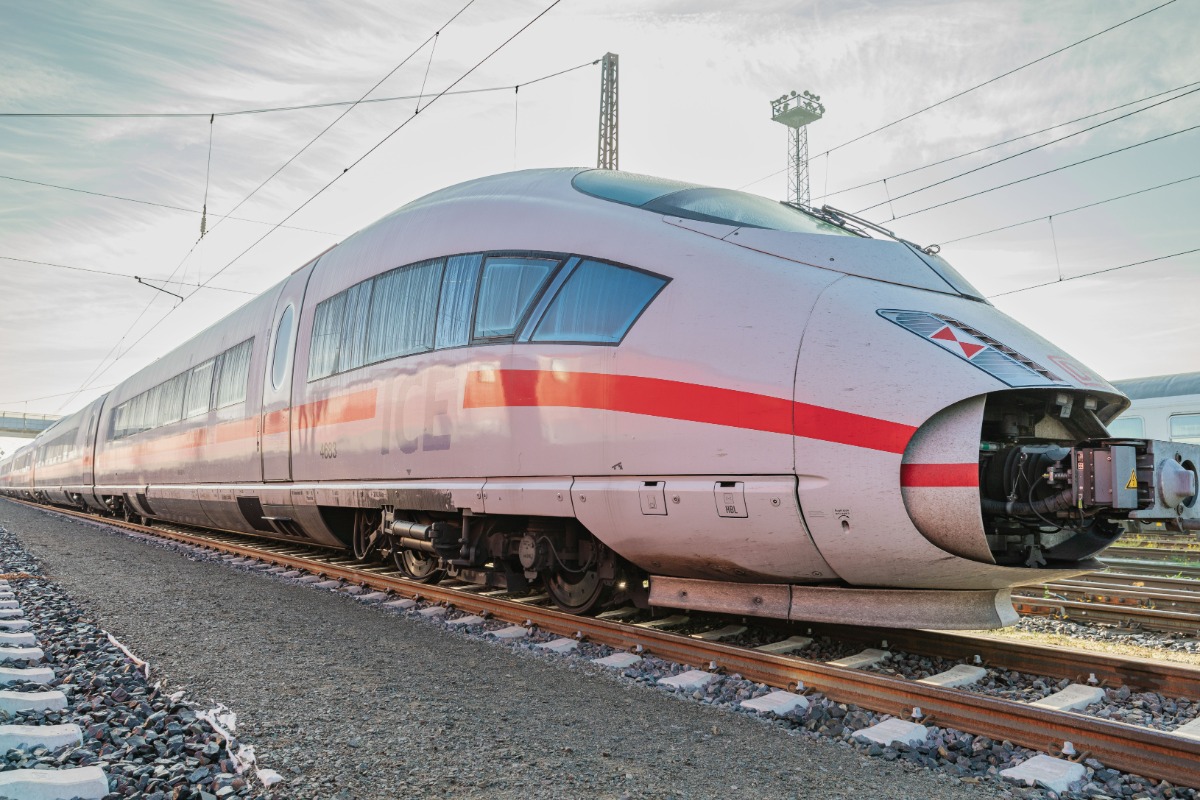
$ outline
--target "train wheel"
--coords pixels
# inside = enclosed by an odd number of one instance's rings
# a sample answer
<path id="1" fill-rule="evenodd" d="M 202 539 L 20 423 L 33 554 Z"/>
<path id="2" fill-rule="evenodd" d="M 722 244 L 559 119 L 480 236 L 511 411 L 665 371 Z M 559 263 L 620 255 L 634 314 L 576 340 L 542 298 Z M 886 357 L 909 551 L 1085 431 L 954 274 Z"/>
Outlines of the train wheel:
<path id="1" fill-rule="evenodd" d="M 397 569 L 408 578 L 424 583 L 432 583 L 442 579 L 444 572 L 439 565 L 439 561 L 435 556 L 399 547 L 393 547 L 392 553 L 393 561 Z"/>
<path id="2" fill-rule="evenodd" d="M 591 610 L 607 598 L 611 591 L 611 586 L 601 581 L 597 572 L 592 569 L 578 574 L 568 574 L 560 572 L 551 573 L 544 576 L 544 584 L 548 594 L 557 606 L 564 611 L 574 614 L 584 614 Z"/>
<path id="3" fill-rule="evenodd" d="M 361 561 L 366 561 L 375 557 L 382 545 L 386 544 L 387 538 L 381 529 L 378 521 L 370 518 L 366 514 L 358 513 L 355 518 L 352 540 L 353 551 L 355 558 Z"/>

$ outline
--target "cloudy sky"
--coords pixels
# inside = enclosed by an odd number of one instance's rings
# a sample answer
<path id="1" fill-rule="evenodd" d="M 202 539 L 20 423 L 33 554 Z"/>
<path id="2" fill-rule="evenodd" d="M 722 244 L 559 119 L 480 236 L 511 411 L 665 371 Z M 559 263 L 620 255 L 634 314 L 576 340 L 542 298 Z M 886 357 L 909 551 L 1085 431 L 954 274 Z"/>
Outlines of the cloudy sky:
<path id="1" fill-rule="evenodd" d="M 344 106 L 248 114 L 229 112 L 356 100 L 410 56 L 369 97 L 435 96 L 546 8 L 552 0 L 477 0 L 447 25 L 466 1 L 151 3 L 146 0 L 44 1 L 9 6 L 0 63 L 0 381 L 0 409 L 68 413 L 227 313 L 322 250 L 416 196 L 455 182 L 514 168 L 595 164 L 600 67 L 589 64 L 610 50 L 621 55 L 620 154 L 623 169 L 757 192 L 781 200 L 786 193 L 786 130 L 770 121 L 769 100 L 791 89 L 820 93 L 827 117 L 810 127 L 814 198 L 867 216 L 922 244 L 946 241 L 942 253 L 988 295 L 1199 248 L 1200 168 L 1200 129 L 1200 90 L 1200 1 L 1155 1 L 765 0 L 740 6 L 712 0 L 563 0 L 454 87 L 471 93 L 445 95 L 411 120 L 417 100 Z M 994 303 L 1112 379 L 1200 369 L 1200 252 L 994 298 Z M 860 141 L 849 140 L 1149 10 L 1144 16 Z M 132 275 L 163 281 L 186 302 L 137 284 Z M 20 114 L 194 114 L 194 116 L 19 116 Z M 1061 167 L 1065 169 L 966 199 L 959 198 Z M 583 68 L 513 91 L 513 86 L 583 64 Z M 1077 211 L 1071 209 L 1146 189 L 1142 194 Z M 197 244 L 206 192 L 209 233 Z M 403 123 L 404 127 L 360 162 L 361 157 Z M 989 164 L 1043 143 L 1032 153 Z M 952 240 L 1028 221 L 1004 231 Z"/>

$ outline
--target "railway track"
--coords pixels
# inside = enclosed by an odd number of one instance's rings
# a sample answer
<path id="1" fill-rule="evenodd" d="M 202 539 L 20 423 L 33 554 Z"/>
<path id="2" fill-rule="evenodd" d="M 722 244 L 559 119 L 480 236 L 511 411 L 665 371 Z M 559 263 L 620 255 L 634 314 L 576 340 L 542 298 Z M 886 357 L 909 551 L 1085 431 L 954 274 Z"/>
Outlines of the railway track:
<path id="1" fill-rule="evenodd" d="M 1035 615 L 1053 615 L 1072 620 L 1123 626 L 1136 626 L 1145 630 L 1168 632 L 1200 637 L 1200 550 L 1163 547 L 1129 547 L 1113 546 L 1104 552 L 1103 559 L 1109 570 L 1016 591 L 1014 601 L 1020 613 Z"/>
<path id="2" fill-rule="evenodd" d="M 1095 758 L 1107 767 L 1174 784 L 1200 788 L 1200 739 L 1077 713 L 1061 711 L 781 653 L 740 646 L 710 638 L 672 631 L 669 618 L 649 627 L 635 609 L 599 617 L 577 617 L 544 605 L 544 596 L 518 597 L 472 585 L 424 584 L 409 580 L 385 565 L 364 566 L 339 553 L 225 533 L 144 526 L 78 512 L 34 506 L 46 511 L 114 526 L 226 554 L 243 563 L 299 571 L 408 599 L 447 606 L 465 614 L 476 615 L 573 639 L 584 639 L 624 651 L 644 653 L 711 672 L 724 671 L 785 691 L 816 691 L 833 700 L 907 720 L 912 718 L 1057 755 L 1074 752 L 1076 759 Z M 1169 663 L 1016 643 L 987 637 L 924 631 L 814 626 L 802 629 L 806 636 L 832 635 L 862 644 L 964 661 L 972 665 L 1066 678 L 1083 685 L 1122 686 L 1200 699 L 1200 669 Z M 780 641 L 801 632 L 775 625 Z M 731 623 L 729 618 L 712 617 L 712 629 Z"/>

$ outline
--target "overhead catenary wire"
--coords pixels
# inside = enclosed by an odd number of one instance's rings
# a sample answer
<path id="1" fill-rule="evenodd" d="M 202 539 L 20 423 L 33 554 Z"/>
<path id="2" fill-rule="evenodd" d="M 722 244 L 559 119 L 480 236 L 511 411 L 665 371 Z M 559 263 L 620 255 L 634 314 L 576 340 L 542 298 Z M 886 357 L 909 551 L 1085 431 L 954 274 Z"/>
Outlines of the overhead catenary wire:
<path id="1" fill-rule="evenodd" d="M 438 28 L 432 36 L 426 38 L 383 77 L 315 136 L 231 210 L 230 215 L 247 201 L 302 153 L 342 119 L 371 93 L 416 55 L 427 44 L 466 11 L 476 0 L 468 0 L 448 21 Z M 155 302 L 153 297 L 146 305 L 114 345 L 88 376 L 80 386 L 79 391 L 83 391 L 91 381 L 103 374 L 164 321 L 178 306 L 171 308 L 126 350 L 119 352 L 121 346 Z M 199 243 L 197 238 L 168 278 L 173 278 L 189 259 Z M 280 223 L 276 223 L 268 233 L 280 227 Z M 73 395 L 61 405 L 65 405 L 73 400 Z M 109 360 L 115 352 L 115 357 L 110 363 Z M 223 221 L 219 220 L 214 229 Z"/>
<path id="2" fill-rule="evenodd" d="M 245 290 L 218 286 L 195 284 L 149 276 L 140 276 L 94 268 L 2 255 L 0 255 L 0 261 L 15 262 L 88 273 L 131 280 L 153 281 L 170 285 L 177 285 L 181 287 L 202 288 L 218 291 L 248 295 L 253 295 L 257 293 Z"/>
<path id="3" fill-rule="evenodd" d="M 99 112 L 0 112 L 0 118 L 128 118 L 186 118 L 225 117 L 320 109 L 415 100 L 423 100 L 423 93 L 356 100 L 336 101 L 229 111 L 207 112 L 145 112 L 141 113 Z M 506 92 L 515 88 L 528 86 L 600 63 L 601 59 L 597 59 L 519 83 L 449 91 L 446 96 L 458 96 L 502 92 Z"/>
<path id="4" fill-rule="evenodd" d="M 947 240 L 940 241 L 938 245 L 943 246 L 1018 227 L 1046 219 L 1050 216 L 1061 217 L 1067 214 L 1154 191 L 1190 181 L 1200 178 L 1200 174 L 1190 176 L 1098 201 L 1056 212 L 1051 215 L 1045 215 Z"/>
<path id="5" fill-rule="evenodd" d="M 277 224 L 207 279 L 200 286 L 204 286 L 231 266 L 284 223 L 314 200 L 358 164 L 368 157 L 419 115 L 413 113 L 378 142 L 361 155 Z M 563 0 L 554 0 L 549 5 L 461 75 L 422 107 L 422 111 L 444 96 L 457 85 L 559 4 Z M 186 296 L 182 302 L 170 309 L 110 363 L 87 380 L 101 376 L 142 341 L 175 311 L 196 293 L 197 289 Z"/>
<path id="6" fill-rule="evenodd" d="M 193 214 L 200 214 L 193 209 L 181 206 L 112 194 L 11 176 L 0 175 L 0 180 L 4 180 L 64 191 L 99 197 Z M 226 218 L 231 220 L 261 225 L 273 225 L 274 223 L 254 219 L 214 213 L 214 218 Z M 283 226 L 288 229 L 297 231 L 337 237 L 341 238 L 345 234 L 295 226 Z"/>
<path id="7" fill-rule="evenodd" d="M 813 157 L 814 159 L 826 154 L 831 153 L 869 137 L 1000 80 L 1101 36 L 1137 20 L 1176 2 L 1176 0 L 1167 0 L 1165 2 L 1056 50 L 940 100 L 834 146 Z M 777 171 L 739 187 L 743 189 L 788 171 L 789 167 Z"/>
<path id="8" fill-rule="evenodd" d="M 1200 247 L 1189 250 L 1130 263 L 1118 266 L 1097 270 L 1046 282 L 994 294 L 987 296 L 991 299 L 1019 293 L 1035 289 L 1099 275 L 1166 260 L 1195 253 L 1200 253 Z"/>
<path id="9" fill-rule="evenodd" d="M 909 217 L 989 193 L 1077 166 L 1163 140 L 1199 129 L 1200 125 L 1190 127 L 1155 137 L 1064 165 L 1032 175 L 988 188 L 959 197 L 896 216 L 897 220 Z"/>
<path id="10" fill-rule="evenodd" d="M 1003 157 L 975 167 L 896 196 L 889 195 L 886 200 L 858 210 L 855 214 L 861 214 L 886 204 L 890 206 L 893 201 L 902 199 L 1005 162 L 1110 124 L 1123 120 L 1146 111 L 1200 92 L 1200 86 L 1178 95 L 1126 113 Z"/>
<path id="11" fill-rule="evenodd" d="M 413 50 L 391 70 L 374 84 L 355 101 L 349 105 L 335 118 L 233 207 L 231 214 L 248 201 L 344 118 L 373 92 L 413 58 L 428 44 L 436 42 L 443 28 L 451 24 L 476 1 L 468 0 L 445 24 Z M 267 236 L 279 226 L 277 225 L 268 230 Z"/>
<path id="12" fill-rule="evenodd" d="M 206 233 L 207 211 L 207 203 L 211 172 L 213 127 L 215 116 L 210 116 L 209 125 L 209 137 L 204 190 L 204 197 L 202 211 L 202 217 L 200 223 L 200 234 L 202 238 Z"/>
<path id="13" fill-rule="evenodd" d="M 77 393 L 77 389 L 63 392 L 18 400 L 0 400 L 0 405 L 19 405 L 46 399 L 51 399 Z M 110 384 L 94 388 L 96 388 L 101 391 L 112 388 L 117 384 Z"/>
<path id="14" fill-rule="evenodd" d="M 308 205 L 409 124 L 418 117 L 418 112 L 414 112 L 375 144 L 373 145 L 297 207 L 275 226 L 267 231 L 258 239 L 213 274 L 206 280 L 213 280 L 265 239 L 276 229 Z M 470 75 L 503 48 L 559 4 L 563 0 L 554 0 L 549 5 L 456 79 L 446 88 L 430 99 L 420 110 L 425 110 L 435 102 L 445 96 L 447 92 Z"/>
<path id="15" fill-rule="evenodd" d="M 931 162 L 920 165 L 888 176 L 832 191 L 826 191 L 815 199 L 820 200 L 868 187 L 880 182 L 906 176 L 1006 145 L 1062 127 L 1080 122 L 1169 94 L 1194 87 L 1200 86 L 1200 81 L 1195 81 L 1137 99 L 1043 128 Z M 828 176 L 828 164 L 826 170 L 826 181 Z"/>

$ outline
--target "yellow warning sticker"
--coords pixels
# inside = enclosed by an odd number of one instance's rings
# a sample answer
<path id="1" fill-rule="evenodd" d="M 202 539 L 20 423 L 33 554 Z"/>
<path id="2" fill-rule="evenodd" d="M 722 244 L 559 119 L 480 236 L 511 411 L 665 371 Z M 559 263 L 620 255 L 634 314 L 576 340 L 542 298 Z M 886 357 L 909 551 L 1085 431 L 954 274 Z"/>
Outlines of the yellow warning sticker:
<path id="1" fill-rule="evenodd" d="M 1132 489 L 1136 490 L 1138 487 L 1137 481 L 1136 470 L 1132 470 L 1128 481 L 1125 486 L 1126 489 Z"/>

